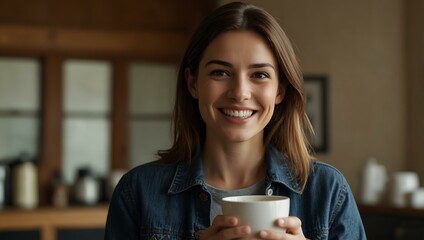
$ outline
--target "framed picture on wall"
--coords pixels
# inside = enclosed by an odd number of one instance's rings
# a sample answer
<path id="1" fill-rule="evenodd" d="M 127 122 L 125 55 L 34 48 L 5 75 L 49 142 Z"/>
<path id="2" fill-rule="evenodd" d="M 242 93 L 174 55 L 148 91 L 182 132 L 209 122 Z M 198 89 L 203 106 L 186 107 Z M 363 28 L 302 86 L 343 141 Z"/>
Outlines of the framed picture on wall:
<path id="1" fill-rule="evenodd" d="M 311 134 L 308 134 L 308 139 L 314 149 L 316 153 L 324 152 L 328 152 L 328 127 L 327 104 L 328 97 L 327 82 L 328 80 L 326 76 L 322 75 L 305 75 L 304 80 L 306 100 L 306 111 L 310 121 L 314 129 L 315 135 Z"/>

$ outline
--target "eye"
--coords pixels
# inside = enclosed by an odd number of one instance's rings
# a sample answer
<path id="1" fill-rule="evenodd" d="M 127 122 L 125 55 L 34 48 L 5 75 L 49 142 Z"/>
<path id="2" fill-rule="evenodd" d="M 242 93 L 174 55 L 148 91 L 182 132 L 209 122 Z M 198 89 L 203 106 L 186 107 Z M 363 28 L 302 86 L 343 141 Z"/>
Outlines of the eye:
<path id="1" fill-rule="evenodd" d="M 256 79 L 263 79 L 268 78 L 270 77 L 268 73 L 264 72 L 256 72 L 252 74 L 252 77 Z"/>
<path id="2" fill-rule="evenodd" d="M 226 78 L 230 77 L 230 75 L 227 71 L 221 70 L 214 70 L 212 71 L 211 71 L 209 75 L 214 78 Z"/>

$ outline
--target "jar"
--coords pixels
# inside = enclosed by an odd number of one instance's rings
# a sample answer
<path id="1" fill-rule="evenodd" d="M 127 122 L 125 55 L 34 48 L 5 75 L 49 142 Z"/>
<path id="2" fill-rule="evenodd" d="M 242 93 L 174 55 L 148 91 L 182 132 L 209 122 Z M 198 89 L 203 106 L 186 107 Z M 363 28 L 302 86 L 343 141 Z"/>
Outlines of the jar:
<path id="1" fill-rule="evenodd" d="M 38 192 L 38 175 L 37 168 L 34 162 L 27 158 L 21 158 L 17 165 L 13 168 L 12 187 L 12 201 L 13 205 L 19 208 L 26 209 L 32 209 L 37 207 L 39 199 Z"/>
<path id="2" fill-rule="evenodd" d="M 99 183 L 95 177 L 94 177 L 89 169 L 85 168 L 78 170 L 77 177 L 74 188 L 75 192 L 74 193 L 76 202 L 81 204 L 88 205 L 93 205 L 97 203 L 98 203 L 99 199 L 100 191 Z"/>
<path id="3" fill-rule="evenodd" d="M 61 208 L 67 207 L 69 202 L 68 189 L 68 188 L 67 184 L 63 181 L 62 175 L 60 171 L 56 171 L 53 176 L 52 183 L 52 202 L 53 206 Z"/>

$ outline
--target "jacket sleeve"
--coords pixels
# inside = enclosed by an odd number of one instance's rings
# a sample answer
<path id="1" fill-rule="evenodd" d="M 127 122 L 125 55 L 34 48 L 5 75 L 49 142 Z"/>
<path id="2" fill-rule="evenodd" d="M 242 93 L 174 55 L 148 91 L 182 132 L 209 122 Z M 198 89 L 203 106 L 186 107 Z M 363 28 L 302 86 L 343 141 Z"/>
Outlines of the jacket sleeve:
<path id="1" fill-rule="evenodd" d="M 333 213 L 331 214 L 329 234 L 329 239 L 334 240 L 342 239 L 345 240 L 361 240 L 366 239 L 366 236 L 362 221 L 352 192 L 346 180 L 343 177 L 343 183 L 339 191 L 335 207 Z"/>
<path id="2" fill-rule="evenodd" d="M 134 197 L 134 192 L 129 183 L 131 179 L 127 173 L 120 181 L 116 187 L 113 194 L 109 207 L 105 230 L 105 240 L 122 240 L 120 239 L 132 240 L 139 239 L 140 233 L 139 235 L 138 220 L 139 213 L 137 210 Z"/>

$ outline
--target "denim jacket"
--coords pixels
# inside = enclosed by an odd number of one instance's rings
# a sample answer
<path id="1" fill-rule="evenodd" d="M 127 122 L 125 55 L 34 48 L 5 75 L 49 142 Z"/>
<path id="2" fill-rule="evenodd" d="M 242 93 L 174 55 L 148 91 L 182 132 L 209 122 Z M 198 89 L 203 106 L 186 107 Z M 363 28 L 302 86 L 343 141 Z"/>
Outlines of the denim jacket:
<path id="1" fill-rule="evenodd" d="M 184 163 L 168 164 L 154 162 L 139 166 L 128 172 L 121 180 L 115 189 L 110 205 L 107 219 L 105 235 L 105 240 L 129 240 L 142 239 L 161 240 L 196 239 L 196 232 L 206 229 L 211 225 L 210 214 L 211 196 L 205 185 L 200 154 L 189 164 Z M 298 217 L 302 222 L 302 227 L 305 237 L 311 239 L 332 239 L 355 240 L 366 239 L 362 222 L 351 190 L 342 174 L 332 166 L 318 161 L 313 162 L 312 169 L 306 186 L 303 191 L 291 172 L 290 163 L 285 156 L 272 147 L 269 147 L 266 156 L 268 167 L 264 195 L 282 195 L 290 197 L 290 215 Z"/>

